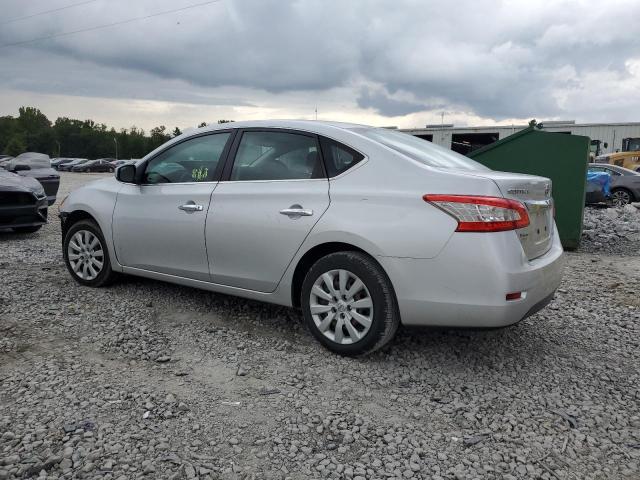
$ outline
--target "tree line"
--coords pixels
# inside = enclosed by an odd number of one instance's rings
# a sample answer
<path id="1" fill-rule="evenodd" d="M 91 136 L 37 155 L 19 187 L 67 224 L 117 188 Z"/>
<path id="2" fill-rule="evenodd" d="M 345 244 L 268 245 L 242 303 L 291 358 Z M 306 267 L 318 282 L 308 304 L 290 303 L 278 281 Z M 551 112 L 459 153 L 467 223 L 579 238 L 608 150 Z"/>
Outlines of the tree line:
<path id="1" fill-rule="evenodd" d="M 171 138 L 182 133 L 178 126 L 170 131 L 163 125 L 154 128 L 147 134 L 143 129 L 135 127 L 117 130 L 104 124 L 97 123 L 92 120 L 79 120 L 66 117 L 59 117 L 52 123 L 37 107 L 19 107 L 18 117 L 0 116 L 0 152 L 6 155 L 15 156 L 28 151 L 44 153 L 52 157 L 105 158 L 141 158 Z M 219 120 L 218 123 L 227 123 L 231 120 Z M 206 126 L 204 121 L 199 127 Z"/>

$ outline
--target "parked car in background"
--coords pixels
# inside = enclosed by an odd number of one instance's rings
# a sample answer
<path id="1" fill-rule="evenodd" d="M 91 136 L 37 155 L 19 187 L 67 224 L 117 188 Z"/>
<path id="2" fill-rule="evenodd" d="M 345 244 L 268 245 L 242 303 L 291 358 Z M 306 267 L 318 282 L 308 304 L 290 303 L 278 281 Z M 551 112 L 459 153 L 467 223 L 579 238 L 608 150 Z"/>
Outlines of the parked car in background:
<path id="1" fill-rule="evenodd" d="M 60 165 L 68 164 L 69 163 L 75 160 L 77 160 L 77 158 L 56 158 L 51 161 L 51 165 L 53 169 L 54 168 L 58 170 Z"/>
<path id="2" fill-rule="evenodd" d="M 106 159 L 99 159 L 95 160 L 91 160 L 71 167 L 70 171 L 75 172 L 113 172 L 116 168 Z"/>
<path id="3" fill-rule="evenodd" d="M 134 164 L 141 159 L 131 159 L 129 160 L 115 160 L 111 162 L 112 165 L 117 168 L 117 167 L 128 164 Z"/>
<path id="4" fill-rule="evenodd" d="M 5 169 L 22 176 L 35 178 L 43 187 L 47 197 L 48 204 L 51 205 L 55 202 L 60 182 L 60 176 L 50 165 L 50 160 L 48 155 L 34 152 L 26 152 L 12 159 L 5 165 Z"/>
<path id="5" fill-rule="evenodd" d="M 71 171 L 72 167 L 80 165 L 89 161 L 88 159 L 74 159 L 73 161 L 59 165 L 58 168 L 59 171 Z"/>
<path id="6" fill-rule="evenodd" d="M 47 222 L 47 214 L 48 206 L 47 197 L 43 187 L 35 178 L 22 176 L 0 168 L 0 229 L 10 228 L 19 233 L 31 233 L 36 231 Z"/>
<path id="7" fill-rule="evenodd" d="M 98 180 L 73 191 L 60 205 L 64 260 L 71 276 L 82 285 L 96 287 L 107 285 L 117 273 L 127 273 L 288 306 L 301 307 L 308 329 L 326 347 L 343 355 L 361 355 L 380 348 L 392 339 L 399 324 L 462 327 L 499 327 L 513 324 L 543 308 L 552 298 L 562 276 L 563 252 L 554 220 L 550 180 L 542 177 L 493 171 L 468 158 L 408 134 L 380 128 L 316 121 L 261 121 L 210 126 L 176 137 L 149 154 L 139 164 L 119 166 L 114 177 Z"/>
<path id="8" fill-rule="evenodd" d="M 15 157 L 9 156 L 2 156 L 2 158 L 0 158 L 0 168 L 5 168 L 6 170 L 6 164 L 7 166 L 10 161 L 10 160 L 14 158 Z"/>
<path id="9" fill-rule="evenodd" d="M 607 173 L 600 171 L 596 171 L 589 168 L 586 175 L 585 204 L 587 205 L 603 203 L 608 203 L 610 198 L 610 192 L 611 176 Z"/>
<path id="10" fill-rule="evenodd" d="M 589 171 L 608 173 L 611 178 L 609 189 L 611 202 L 618 207 L 640 200 L 640 173 L 626 168 L 614 165 L 597 163 L 589 165 Z"/>

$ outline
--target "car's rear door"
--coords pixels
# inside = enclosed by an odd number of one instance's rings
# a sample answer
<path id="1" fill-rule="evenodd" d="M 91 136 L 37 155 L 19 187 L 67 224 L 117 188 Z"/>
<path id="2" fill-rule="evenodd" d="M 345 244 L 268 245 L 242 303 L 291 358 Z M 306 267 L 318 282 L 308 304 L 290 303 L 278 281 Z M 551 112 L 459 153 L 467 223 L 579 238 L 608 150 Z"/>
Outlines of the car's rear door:
<path id="1" fill-rule="evenodd" d="M 329 206 L 329 185 L 325 174 L 316 135 L 281 129 L 245 129 L 237 134 L 232 150 L 232 160 L 228 161 L 221 181 L 213 193 L 206 225 L 206 239 L 212 282 L 262 292 L 274 291 L 290 262 L 308 234 Z"/>
<path id="2" fill-rule="evenodd" d="M 143 169 L 141 184 L 127 184 L 119 191 L 113 217 L 113 233 L 117 259 L 122 266 L 207 281 L 210 277 L 204 235 L 206 218 L 212 193 L 218 181 L 231 138 L 231 130 L 196 136 L 174 145 L 138 167 Z"/>

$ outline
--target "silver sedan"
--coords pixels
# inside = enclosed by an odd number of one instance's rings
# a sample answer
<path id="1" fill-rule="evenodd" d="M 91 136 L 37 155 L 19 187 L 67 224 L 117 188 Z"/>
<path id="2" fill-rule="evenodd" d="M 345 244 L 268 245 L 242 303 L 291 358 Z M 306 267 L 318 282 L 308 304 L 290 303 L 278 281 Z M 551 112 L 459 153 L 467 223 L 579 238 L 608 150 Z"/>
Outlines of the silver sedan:
<path id="1" fill-rule="evenodd" d="M 119 274 L 137 275 L 302 309 L 309 331 L 326 347 L 343 355 L 362 355 L 380 348 L 392 339 L 399 325 L 475 327 L 498 327 L 515 323 L 543 307 L 552 297 L 561 279 L 563 255 L 554 221 L 550 181 L 546 178 L 492 171 L 474 161 L 421 139 L 392 130 L 350 124 L 310 121 L 259 121 L 217 125 L 188 132 L 167 142 L 136 164 L 118 167 L 115 178 L 101 179 L 72 192 L 61 205 L 64 260 L 72 277 L 85 286 L 105 286 Z"/>

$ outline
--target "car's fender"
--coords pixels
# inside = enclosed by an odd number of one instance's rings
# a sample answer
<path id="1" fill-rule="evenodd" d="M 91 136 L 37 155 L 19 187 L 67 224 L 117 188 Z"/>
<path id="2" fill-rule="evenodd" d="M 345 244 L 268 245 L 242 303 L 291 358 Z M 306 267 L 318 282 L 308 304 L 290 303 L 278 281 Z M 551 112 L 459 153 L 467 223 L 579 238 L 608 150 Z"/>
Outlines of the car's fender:
<path id="1" fill-rule="evenodd" d="M 118 192 L 122 185 L 113 178 L 105 178 L 90 183 L 70 193 L 60 208 L 60 215 L 67 218 L 75 212 L 84 212 L 90 215 L 96 222 L 100 228 L 106 242 L 112 264 L 112 268 L 116 271 L 122 271 L 122 267 L 117 261 L 114 248 L 112 232 L 112 219 Z"/>

